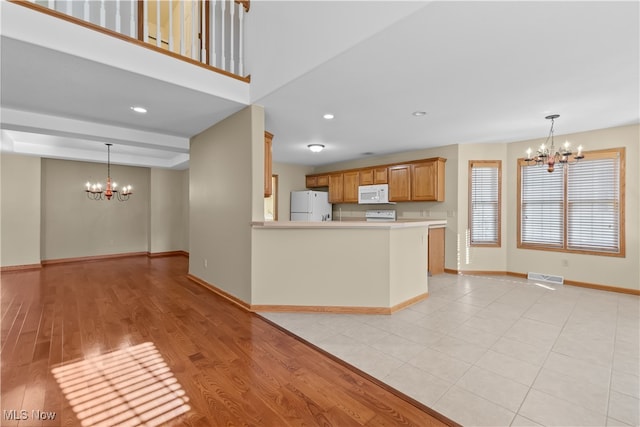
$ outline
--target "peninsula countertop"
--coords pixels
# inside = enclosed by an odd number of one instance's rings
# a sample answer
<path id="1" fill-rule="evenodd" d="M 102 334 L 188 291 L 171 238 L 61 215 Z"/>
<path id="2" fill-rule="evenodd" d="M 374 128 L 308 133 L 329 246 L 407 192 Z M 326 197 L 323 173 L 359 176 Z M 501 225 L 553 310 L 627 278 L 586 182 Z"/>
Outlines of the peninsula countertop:
<path id="1" fill-rule="evenodd" d="M 443 219 L 425 220 L 417 220 L 407 219 L 409 220 L 385 221 L 366 221 L 354 220 L 305 222 L 307 221 L 260 221 L 252 222 L 253 228 L 294 229 L 356 229 L 360 228 L 385 229 L 411 228 L 416 227 L 441 228 L 446 227 L 447 221 Z"/>

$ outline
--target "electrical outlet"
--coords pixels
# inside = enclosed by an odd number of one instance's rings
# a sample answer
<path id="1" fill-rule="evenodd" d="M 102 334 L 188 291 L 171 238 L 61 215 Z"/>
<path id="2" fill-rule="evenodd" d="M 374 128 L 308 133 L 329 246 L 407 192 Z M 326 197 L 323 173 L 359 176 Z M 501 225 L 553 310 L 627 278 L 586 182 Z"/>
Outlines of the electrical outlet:
<path id="1" fill-rule="evenodd" d="M 208 261 L 209 260 L 205 259 L 203 261 L 204 268 L 207 268 L 208 266 Z"/>

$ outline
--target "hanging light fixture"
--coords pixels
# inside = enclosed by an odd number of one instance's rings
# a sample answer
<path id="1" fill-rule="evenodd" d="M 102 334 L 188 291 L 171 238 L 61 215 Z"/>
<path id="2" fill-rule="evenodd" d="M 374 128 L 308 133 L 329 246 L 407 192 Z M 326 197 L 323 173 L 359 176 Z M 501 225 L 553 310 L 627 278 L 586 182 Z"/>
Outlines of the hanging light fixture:
<path id="1" fill-rule="evenodd" d="M 127 201 L 132 193 L 132 188 L 130 185 L 122 187 L 119 191 L 117 188 L 118 184 L 111 181 L 110 172 L 110 148 L 112 144 L 106 143 L 108 151 L 107 176 L 106 186 L 103 188 L 102 183 L 97 183 L 93 184 L 89 182 L 86 183 L 86 188 L 85 190 L 88 198 L 94 200 L 104 200 L 105 198 L 110 201 L 114 194 L 119 201 Z"/>
<path id="2" fill-rule="evenodd" d="M 577 162 L 579 160 L 584 158 L 582 151 L 583 149 L 581 145 L 577 147 L 577 153 L 573 157 L 573 162 L 570 161 L 570 157 L 573 153 L 571 149 L 571 145 L 567 140 L 563 145 L 558 152 L 556 149 L 554 139 L 554 120 L 561 116 L 554 114 L 545 117 L 545 119 L 551 120 L 551 125 L 549 134 L 545 142 L 538 149 L 536 155 L 532 157 L 532 152 L 531 148 L 527 148 L 525 161 L 529 164 L 546 165 L 548 172 L 554 172 L 555 164 L 558 163 L 564 165 Z M 548 145 L 548 144 L 550 139 L 552 144 Z"/>

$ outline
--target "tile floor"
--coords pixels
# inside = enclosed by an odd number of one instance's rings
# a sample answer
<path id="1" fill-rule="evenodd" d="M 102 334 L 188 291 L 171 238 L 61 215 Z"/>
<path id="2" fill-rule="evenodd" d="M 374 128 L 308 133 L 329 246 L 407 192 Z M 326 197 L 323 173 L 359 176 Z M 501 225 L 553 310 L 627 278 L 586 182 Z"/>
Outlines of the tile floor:
<path id="1" fill-rule="evenodd" d="M 640 426 L 640 297 L 569 286 L 550 285 L 517 278 L 442 274 L 429 278 L 429 298 L 392 315 L 260 313 L 261 315 L 465 426 Z"/>

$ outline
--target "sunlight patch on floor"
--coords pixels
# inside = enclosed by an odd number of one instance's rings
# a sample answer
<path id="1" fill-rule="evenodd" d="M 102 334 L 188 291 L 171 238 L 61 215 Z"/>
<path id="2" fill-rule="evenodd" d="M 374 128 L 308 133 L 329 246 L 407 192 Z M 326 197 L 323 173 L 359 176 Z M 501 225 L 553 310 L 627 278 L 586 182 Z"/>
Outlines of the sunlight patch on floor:
<path id="1" fill-rule="evenodd" d="M 190 410 L 186 394 L 152 342 L 141 344 L 54 368 L 52 372 L 69 403 L 83 426 L 158 426 Z"/>

